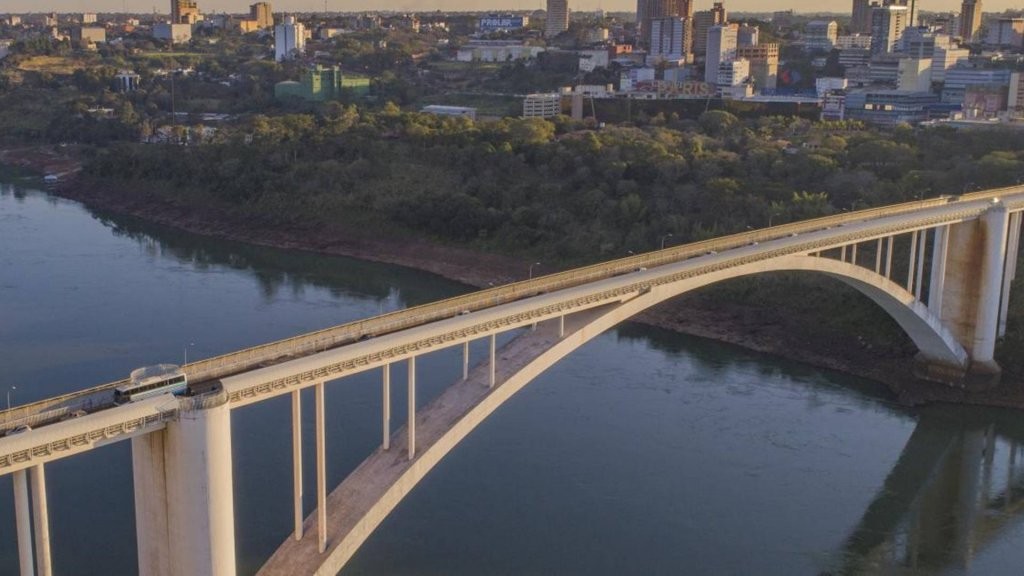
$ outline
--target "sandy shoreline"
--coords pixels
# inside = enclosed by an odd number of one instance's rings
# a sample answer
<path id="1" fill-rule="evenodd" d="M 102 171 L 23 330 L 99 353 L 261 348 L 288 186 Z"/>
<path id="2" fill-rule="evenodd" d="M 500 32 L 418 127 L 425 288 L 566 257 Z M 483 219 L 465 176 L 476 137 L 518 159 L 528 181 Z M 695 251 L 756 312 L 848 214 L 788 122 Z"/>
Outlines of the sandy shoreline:
<path id="1" fill-rule="evenodd" d="M 305 228 L 268 228 L 216 210 L 202 210 L 76 178 L 78 162 L 52 150 L 34 154 L 30 148 L 0 149 L 0 163 L 14 164 L 48 174 L 62 173 L 63 180 L 54 192 L 63 197 L 81 202 L 87 206 L 124 214 L 198 234 L 278 248 L 294 249 L 400 265 L 425 271 L 480 288 L 524 278 L 530 264 L 523 260 L 428 242 L 389 239 L 335 227 Z M 911 373 L 912 356 L 879 353 L 879 349 L 847 333 L 809 334 L 800 328 L 801 320 L 787 322 L 752 304 L 713 310 L 696 299 L 686 298 L 657 306 L 634 319 L 642 323 L 710 339 L 812 365 L 867 378 L 886 385 L 902 403 L 913 405 L 935 402 L 963 403 L 1020 408 L 1024 406 L 1023 387 L 1005 382 L 991 391 L 971 392 L 913 380 Z"/>

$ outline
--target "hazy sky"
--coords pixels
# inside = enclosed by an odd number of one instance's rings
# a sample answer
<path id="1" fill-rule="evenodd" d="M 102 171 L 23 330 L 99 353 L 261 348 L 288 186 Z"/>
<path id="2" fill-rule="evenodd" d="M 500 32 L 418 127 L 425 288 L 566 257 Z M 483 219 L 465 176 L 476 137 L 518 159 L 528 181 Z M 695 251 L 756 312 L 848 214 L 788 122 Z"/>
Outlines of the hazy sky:
<path id="1" fill-rule="evenodd" d="M 535 9 L 544 7 L 544 0 L 379 0 L 369 3 L 353 0 L 326 0 L 327 9 L 333 11 L 384 10 L 424 11 L 429 10 L 462 10 Z M 1 0 L 0 14 L 7 12 L 119 12 L 126 8 L 132 12 L 169 12 L 169 0 L 156 1 L 152 0 Z M 726 0 L 726 8 L 731 11 L 766 11 L 790 9 L 801 12 L 828 10 L 834 12 L 849 11 L 853 0 Z M 635 10 L 636 0 L 569 0 L 571 10 L 593 10 L 599 8 L 610 11 Z M 248 12 L 248 5 L 257 0 L 198 0 L 202 12 Z M 324 0 L 271 0 L 275 12 L 288 11 L 324 11 Z M 958 9 L 960 2 L 956 0 L 918 0 L 917 4 L 920 10 L 931 11 Z M 1020 0 L 987 0 L 982 4 L 985 12 L 996 12 L 1021 7 Z M 712 0 L 696 0 L 696 10 L 711 8 Z"/>

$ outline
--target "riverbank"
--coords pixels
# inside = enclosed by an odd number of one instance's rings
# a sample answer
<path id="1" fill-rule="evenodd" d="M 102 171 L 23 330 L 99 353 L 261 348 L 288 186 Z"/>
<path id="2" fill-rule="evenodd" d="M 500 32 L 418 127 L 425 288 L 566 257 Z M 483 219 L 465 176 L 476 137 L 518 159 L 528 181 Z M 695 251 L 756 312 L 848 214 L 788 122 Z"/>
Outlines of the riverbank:
<path id="1" fill-rule="evenodd" d="M 395 264 L 423 270 L 476 287 L 487 287 L 525 278 L 529 269 L 529 261 L 425 241 L 382 237 L 369 230 L 353 230 L 338 226 L 300 227 L 273 227 L 234 215 L 229 209 L 203 208 L 172 202 L 160 196 L 75 176 L 79 168 L 71 157 L 60 158 L 60 153 L 22 151 L 0 155 L 0 159 L 16 157 L 24 165 L 49 174 L 59 166 L 65 176 L 54 192 L 91 207 L 132 216 L 195 233 L 271 247 L 303 250 Z M 911 371 L 913 351 L 900 344 L 867 341 L 849 331 L 824 328 L 817 317 L 783 314 L 753 303 L 730 303 L 727 307 L 699 294 L 685 296 L 647 311 L 634 320 L 646 324 L 727 343 L 812 365 L 864 377 L 886 385 L 903 404 L 916 405 L 934 402 L 964 403 L 1024 408 L 1024 386 L 1007 382 L 990 391 L 971 392 L 914 381 Z"/>

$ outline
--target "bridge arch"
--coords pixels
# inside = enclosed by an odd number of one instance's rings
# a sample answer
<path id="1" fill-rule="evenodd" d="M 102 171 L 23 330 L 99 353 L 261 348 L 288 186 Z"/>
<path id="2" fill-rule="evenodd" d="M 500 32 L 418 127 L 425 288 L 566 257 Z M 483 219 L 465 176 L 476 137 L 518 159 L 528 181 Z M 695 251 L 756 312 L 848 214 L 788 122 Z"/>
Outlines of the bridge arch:
<path id="1" fill-rule="evenodd" d="M 651 287 L 624 301 L 578 312 L 568 318 L 564 336 L 560 336 L 555 322 L 544 322 L 534 331 L 528 331 L 508 345 L 517 348 L 514 359 L 497 363 L 503 377 L 494 388 L 485 388 L 482 365 L 475 371 L 480 377 L 452 385 L 437 398 L 417 413 L 417 422 L 446 422 L 445 428 L 430 439 L 422 437 L 417 443 L 417 457 L 407 464 L 403 455 L 403 429 L 395 433 L 396 442 L 389 451 L 377 450 L 328 496 L 328 511 L 338 507 L 345 515 L 341 523 L 330 528 L 328 550 L 322 555 L 318 553 L 315 542 L 316 513 L 311 514 L 305 521 L 305 537 L 300 540 L 288 538 L 258 573 L 263 575 L 307 573 L 295 563 L 299 559 L 314 563 L 308 573 L 335 574 L 343 567 L 381 522 L 446 455 L 499 407 L 547 369 L 597 336 L 653 306 L 689 291 L 729 279 L 775 271 L 802 271 L 825 274 L 845 282 L 870 298 L 890 314 L 912 339 L 927 359 L 963 368 L 969 359 L 963 348 L 930 310 L 900 285 L 860 266 L 820 257 L 793 255 L 755 261 Z M 380 471 L 402 467 L 382 487 Z M 465 402 L 467 395 L 473 395 L 472 402 Z M 454 409 L 460 402 L 468 405 Z M 353 500 L 363 502 L 353 507 Z"/>
<path id="2" fill-rule="evenodd" d="M 873 301 L 895 320 L 916 345 L 926 360 L 964 369 L 969 361 L 967 352 L 951 331 L 946 328 L 935 313 L 902 286 L 866 268 L 834 259 L 802 255 L 790 255 L 755 262 L 705 274 L 678 282 L 660 286 L 651 291 L 656 300 L 651 306 L 693 290 L 726 280 L 768 272 L 799 271 L 823 274 L 836 279 L 859 291 Z"/>

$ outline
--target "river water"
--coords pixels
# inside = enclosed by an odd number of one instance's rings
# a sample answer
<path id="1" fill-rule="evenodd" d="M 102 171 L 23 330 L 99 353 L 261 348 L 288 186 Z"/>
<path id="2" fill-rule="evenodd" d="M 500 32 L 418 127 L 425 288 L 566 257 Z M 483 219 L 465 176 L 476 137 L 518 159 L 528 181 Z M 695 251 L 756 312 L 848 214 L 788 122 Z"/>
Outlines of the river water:
<path id="1" fill-rule="evenodd" d="M 944 407 L 909 412 L 871 382 L 648 327 L 628 324 L 597 338 L 532 383 L 478 428 L 427 477 L 369 539 L 342 574 L 822 574 L 831 573 L 1012 574 L 1024 563 L 1024 473 L 1019 446 L 1024 437 L 1018 412 Z M 0 196 L 0 402 L 18 404 L 124 377 L 137 366 L 205 357 L 465 292 L 471 289 L 426 273 L 354 260 L 255 247 L 202 237 L 103 213 L 32 190 L 2 183 Z M 55 573 L 109 575 L 136 572 L 130 443 L 123 442 L 46 466 Z M 291 529 L 290 404 L 283 397 L 233 412 L 236 535 L 240 574 L 253 574 Z M 334 486 L 379 444 L 380 374 L 375 371 L 328 384 L 328 482 Z M 421 406 L 462 373 L 458 350 L 428 355 L 417 362 Z M 0 478 L 0 574 L 16 573 L 17 558 L 10 478 Z M 312 420 L 305 425 L 307 513 L 313 511 Z M 393 414 L 404 415 L 403 370 L 394 370 Z M 472 354 L 482 359 L 485 343 L 476 344 Z M 305 416 L 312 417 L 312 396 L 307 394 Z"/>

